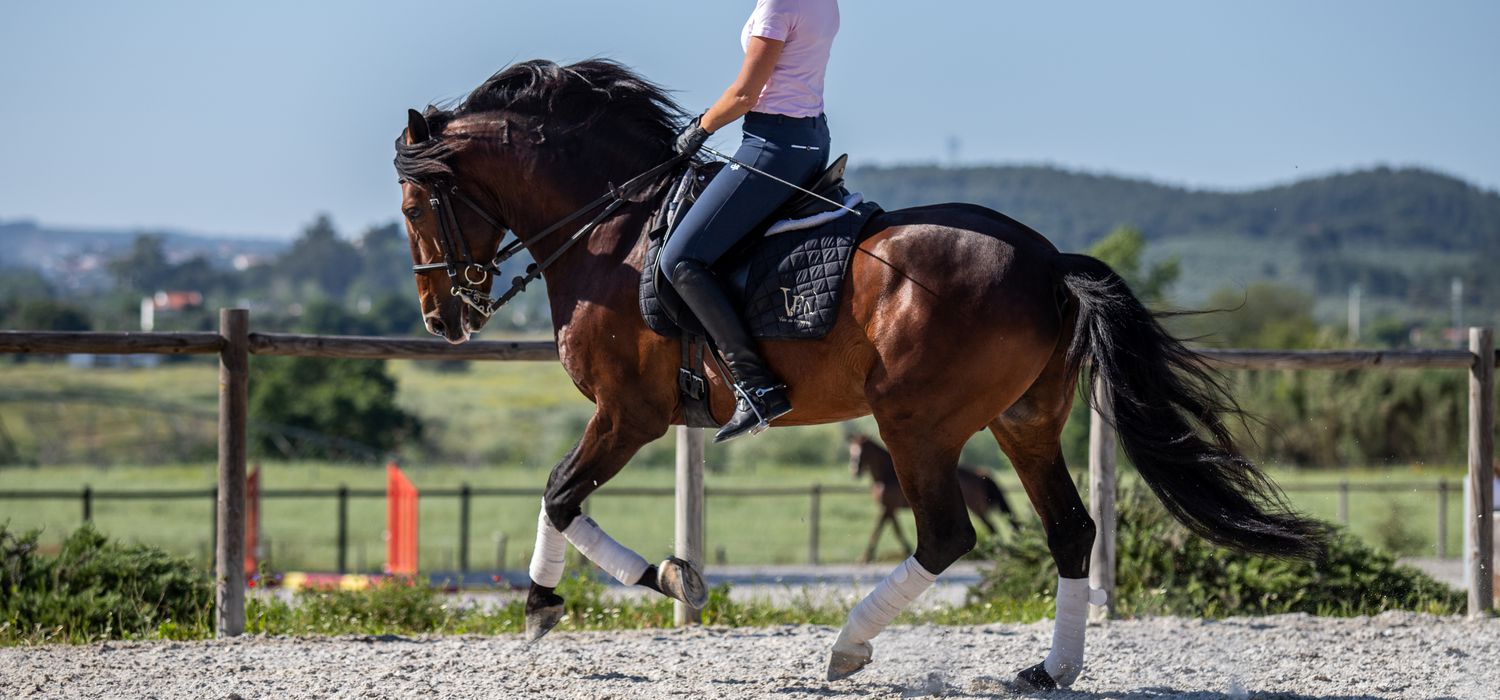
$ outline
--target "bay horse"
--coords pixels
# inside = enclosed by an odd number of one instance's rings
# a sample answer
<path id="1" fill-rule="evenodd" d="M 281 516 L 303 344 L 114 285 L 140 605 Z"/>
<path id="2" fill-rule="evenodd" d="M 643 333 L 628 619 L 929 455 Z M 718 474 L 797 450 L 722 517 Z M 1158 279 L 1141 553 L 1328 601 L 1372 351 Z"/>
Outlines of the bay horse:
<path id="1" fill-rule="evenodd" d="M 867 563 L 873 560 L 881 533 L 888 523 L 897 539 L 909 555 L 913 551 L 900 528 L 897 511 L 912 508 L 901 490 L 891 454 L 868 436 L 860 433 L 851 433 L 847 439 L 849 451 L 851 475 L 857 480 L 867 473 L 871 478 L 871 494 L 881 510 L 860 563 Z M 1013 530 L 1018 530 L 1020 526 L 1003 493 L 989 474 L 960 463 L 957 467 L 958 482 L 964 502 L 972 516 L 978 519 L 991 535 L 997 534 L 997 529 L 988 516 L 988 510 L 999 510 L 1007 519 Z"/>
<path id="2" fill-rule="evenodd" d="M 775 426 L 822 424 L 873 414 L 914 514 L 917 551 L 852 610 L 829 655 L 828 678 L 844 678 L 872 661 L 872 640 L 943 571 L 977 543 L 965 510 L 955 464 L 968 437 L 986 427 L 1011 461 L 1042 525 L 1060 576 L 1052 648 L 1045 660 L 1018 673 L 1019 681 L 1042 689 L 1072 684 L 1082 669 L 1090 552 L 1096 529 L 1066 469 L 1059 439 L 1086 360 L 1093 365 L 1085 384 L 1104 381 L 1124 450 L 1167 510 L 1198 536 L 1242 551 L 1281 556 L 1312 556 L 1324 546 L 1322 528 L 1290 510 L 1278 488 L 1237 449 L 1225 421 L 1238 410 L 1215 373 L 1162 327 L 1115 272 L 1095 258 L 1059 252 L 1044 236 L 995 211 L 969 204 L 939 204 L 874 215 L 848 269 L 835 325 L 822 340 L 765 340 L 764 355 L 789 387 L 795 409 Z M 402 200 L 423 317 L 428 331 L 459 344 L 483 327 L 489 313 L 532 278 L 543 277 L 561 363 L 579 390 L 597 406 L 577 443 L 551 472 L 544 491 L 526 606 L 527 634 L 533 642 L 563 618 L 563 600 L 556 593 L 567 543 L 619 580 L 701 606 L 705 595 L 697 563 L 670 558 L 653 567 L 581 512 L 583 501 L 620 471 L 636 451 L 685 418 L 676 383 L 680 343 L 647 329 L 636 296 L 647 245 L 643 225 L 682 166 L 671 145 L 686 116 L 662 89 L 613 60 L 590 60 L 565 66 L 537 59 L 501 69 L 450 109 L 411 110 L 395 150 Z M 538 264 L 497 301 L 489 298 L 497 263 L 522 246 Z M 734 400 L 722 374 L 709 367 L 712 410 L 720 420 L 730 415 Z"/>

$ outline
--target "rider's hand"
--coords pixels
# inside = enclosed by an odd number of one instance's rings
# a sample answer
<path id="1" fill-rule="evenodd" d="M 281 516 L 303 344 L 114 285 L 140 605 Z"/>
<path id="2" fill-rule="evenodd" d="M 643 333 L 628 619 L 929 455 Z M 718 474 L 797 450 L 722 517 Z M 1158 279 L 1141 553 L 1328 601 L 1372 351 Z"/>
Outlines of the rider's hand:
<path id="1" fill-rule="evenodd" d="M 710 136 L 710 132 L 701 126 L 701 116 L 692 121 L 677 137 L 674 144 L 674 151 L 678 154 L 685 157 L 691 157 L 696 154 Z"/>

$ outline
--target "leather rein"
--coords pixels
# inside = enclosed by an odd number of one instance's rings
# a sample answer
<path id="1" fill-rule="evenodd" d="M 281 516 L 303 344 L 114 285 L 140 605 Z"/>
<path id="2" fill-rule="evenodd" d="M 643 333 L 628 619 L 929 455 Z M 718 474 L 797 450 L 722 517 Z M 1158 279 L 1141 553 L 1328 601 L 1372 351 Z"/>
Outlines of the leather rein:
<path id="1" fill-rule="evenodd" d="M 403 177 L 400 182 L 421 186 L 429 191 L 429 204 L 438 223 L 442 262 L 413 264 L 412 271 L 416 274 L 445 269 L 451 283 L 450 292 L 486 319 L 521 292 L 565 252 L 588 235 L 655 179 L 687 159 L 679 155 L 638 174 L 617 187 L 611 185 L 609 191 L 534 235 L 524 238 L 512 231 L 515 239 L 500 247 L 491 261 L 483 263 L 471 259 L 452 202 L 453 198 L 470 208 L 489 226 L 502 232 L 502 240 L 508 228 L 476 202 L 461 191 L 455 180 L 439 180 L 429 184 Z M 479 288 L 493 275 L 500 274 L 500 265 L 515 255 L 601 206 L 606 205 L 546 259 L 528 266 L 526 274 L 514 277 L 508 290 L 498 298 L 493 298 Z"/>

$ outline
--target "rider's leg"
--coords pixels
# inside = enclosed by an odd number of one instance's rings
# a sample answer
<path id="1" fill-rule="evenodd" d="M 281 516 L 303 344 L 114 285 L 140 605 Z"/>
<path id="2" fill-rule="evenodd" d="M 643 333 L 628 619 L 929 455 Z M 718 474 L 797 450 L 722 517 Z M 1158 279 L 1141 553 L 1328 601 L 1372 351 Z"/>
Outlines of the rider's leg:
<path id="1" fill-rule="evenodd" d="M 726 360 L 740 396 L 736 412 L 714 438 L 723 441 L 760 428 L 791 409 L 784 386 L 768 369 L 735 306 L 710 268 L 760 222 L 795 193 L 789 187 L 731 164 L 718 174 L 687 213 L 662 250 L 659 264 L 679 295 L 698 318 Z M 804 182 L 827 162 L 828 135 L 823 120 L 783 120 L 773 115 L 751 115 L 746 118 L 745 135 L 735 159 L 792 182 Z"/>

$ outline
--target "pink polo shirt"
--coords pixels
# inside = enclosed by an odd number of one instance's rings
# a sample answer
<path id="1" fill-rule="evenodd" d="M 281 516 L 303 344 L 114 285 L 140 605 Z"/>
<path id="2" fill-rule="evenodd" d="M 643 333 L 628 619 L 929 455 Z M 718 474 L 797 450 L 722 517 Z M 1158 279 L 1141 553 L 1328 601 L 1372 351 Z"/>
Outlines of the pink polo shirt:
<path id="1" fill-rule="evenodd" d="M 755 7 L 742 32 L 742 49 L 748 49 L 750 37 L 757 36 L 786 42 L 777 64 L 752 111 L 800 117 L 816 116 L 824 112 L 823 94 L 825 73 L 834 38 L 839 28 L 839 11 L 837 0 L 757 0 Z"/>

